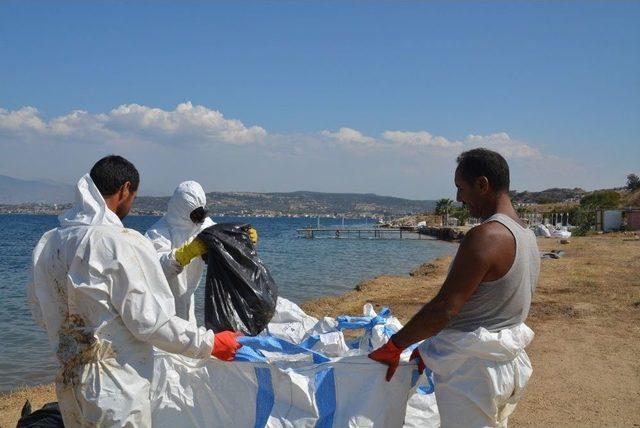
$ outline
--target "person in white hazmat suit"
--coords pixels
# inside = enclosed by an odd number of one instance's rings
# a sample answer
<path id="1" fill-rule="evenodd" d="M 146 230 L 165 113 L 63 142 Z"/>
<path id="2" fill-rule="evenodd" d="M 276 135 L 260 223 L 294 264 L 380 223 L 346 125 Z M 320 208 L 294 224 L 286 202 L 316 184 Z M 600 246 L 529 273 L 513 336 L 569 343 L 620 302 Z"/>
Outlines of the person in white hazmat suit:
<path id="1" fill-rule="evenodd" d="M 425 363 L 433 372 L 436 399 L 442 427 L 489 427 L 506 425 L 532 373 L 531 364 L 525 350 L 535 334 L 524 324 L 540 272 L 540 257 L 534 232 L 523 226 L 509 199 L 509 170 L 507 162 L 500 154 L 486 149 L 475 149 L 463 153 L 457 158 L 458 166 L 454 175 L 458 201 L 468 206 L 471 216 L 483 218 L 483 223 L 470 230 L 462 241 L 444 283 L 436 296 L 429 302 L 399 331 L 383 346 L 370 354 L 370 358 L 388 365 L 387 380 L 392 377 L 403 350 L 415 343 L 425 340 L 412 356 L 420 356 L 419 365 L 423 368 Z"/>
<path id="2" fill-rule="evenodd" d="M 215 224 L 205 213 L 206 195 L 200 184 L 194 181 L 185 181 L 178 185 L 169 201 L 166 214 L 148 229 L 144 236 L 150 239 L 157 252 L 158 257 L 174 297 L 175 301 L 176 315 L 196 325 L 194 298 L 194 294 L 205 268 L 205 262 L 199 257 L 194 258 L 185 267 L 178 259 L 182 260 L 180 256 L 180 247 L 184 244 L 189 242 L 203 230 Z"/>
<path id="3" fill-rule="evenodd" d="M 169 201 L 166 214 L 148 229 L 145 236 L 151 240 L 157 252 L 159 260 L 175 299 L 176 315 L 196 325 L 194 293 L 198 286 L 206 265 L 201 257 L 207 250 L 203 243 L 199 243 L 196 238 L 201 231 L 215 224 L 207 215 L 206 207 L 206 195 L 200 184 L 194 181 L 185 181 L 178 185 Z M 250 228 L 248 232 L 250 238 L 255 246 L 258 238 L 256 229 Z M 194 253 L 184 249 L 194 247 Z"/>
<path id="4" fill-rule="evenodd" d="M 150 382 L 153 371 L 153 347 L 195 358 L 206 358 L 212 355 L 223 360 L 232 360 L 239 345 L 234 332 L 217 333 L 197 327 L 175 315 L 174 300 L 152 244 L 138 232 L 124 227 L 121 221 L 128 213 L 135 198 L 139 182 L 138 172 L 130 162 L 120 156 L 109 156 L 97 162 L 90 172 L 78 180 L 74 207 L 60 216 L 60 227 L 46 232 L 35 247 L 33 254 L 32 279 L 28 286 L 28 298 L 35 321 L 45 329 L 60 364 L 60 369 L 56 381 L 56 392 L 65 426 L 151 426 Z"/>

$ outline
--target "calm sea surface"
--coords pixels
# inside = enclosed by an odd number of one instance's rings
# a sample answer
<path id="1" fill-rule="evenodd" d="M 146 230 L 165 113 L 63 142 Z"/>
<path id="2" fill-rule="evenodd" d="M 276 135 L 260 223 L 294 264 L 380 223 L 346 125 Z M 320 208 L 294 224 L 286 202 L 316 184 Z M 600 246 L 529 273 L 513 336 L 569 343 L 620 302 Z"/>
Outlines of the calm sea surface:
<path id="1" fill-rule="evenodd" d="M 427 260 L 455 252 L 456 245 L 433 240 L 314 239 L 310 240 L 298 238 L 295 229 L 311 225 L 316 226 L 316 220 L 283 218 L 213 218 L 217 222 L 241 221 L 251 223 L 260 233 L 258 253 L 272 273 L 279 287 L 279 295 L 299 303 L 315 297 L 339 294 L 352 289 L 360 281 L 381 274 L 405 274 Z M 46 335 L 33 321 L 26 300 L 25 288 L 32 249 L 43 233 L 58 226 L 57 216 L 0 215 L 0 392 L 6 392 L 20 385 L 29 385 L 50 382 L 54 379 L 57 364 Z M 142 232 L 156 221 L 158 217 L 144 216 L 129 216 L 124 221 L 126 226 Z M 196 313 L 199 320 L 203 319 L 204 286 L 196 291 Z M 339 226 L 343 220 L 321 219 L 321 226 Z M 362 220 L 345 220 L 345 226 L 365 226 Z"/>

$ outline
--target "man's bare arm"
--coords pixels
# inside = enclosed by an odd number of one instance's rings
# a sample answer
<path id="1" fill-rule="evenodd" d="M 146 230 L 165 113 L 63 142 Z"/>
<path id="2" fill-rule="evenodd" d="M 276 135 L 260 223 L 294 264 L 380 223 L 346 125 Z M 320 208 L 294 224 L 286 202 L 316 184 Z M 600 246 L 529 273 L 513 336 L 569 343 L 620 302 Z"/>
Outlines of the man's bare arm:
<path id="1" fill-rule="evenodd" d="M 483 225 L 470 230 L 461 243 L 450 271 L 443 285 L 437 295 L 429 302 L 397 333 L 393 337 L 393 342 L 399 347 L 403 348 L 437 334 L 457 314 L 476 289 L 492 266 L 493 236 Z"/>

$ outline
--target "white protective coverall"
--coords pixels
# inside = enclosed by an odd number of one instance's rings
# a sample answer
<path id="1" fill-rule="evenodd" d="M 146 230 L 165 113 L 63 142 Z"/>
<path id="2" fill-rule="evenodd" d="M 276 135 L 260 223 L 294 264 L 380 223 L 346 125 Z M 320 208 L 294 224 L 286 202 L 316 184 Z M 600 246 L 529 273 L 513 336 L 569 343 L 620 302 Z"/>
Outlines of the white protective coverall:
<path id="1" fill-rule="evenodd" d="M 215 224 L 208 216 L 202 224 L 195 224 L 190 218 L 190 214 L 195 208 L 206 206 L 206 195 L 200 184 L 194 181 L 185 181 L 178 185 L 169 201 L 166 214 L 146 231 L 145 236 L 151 240 L 157 252 L 162 267 L 167 279 L 175 300 L 176 314 L 180 317 L 196 325 L 194 294 L 205 268 L 205 263 L 199 256 L 183 268 L 175 257 L 175 250 L 197 235 L 206 228 Z"/>
<path id="2" fill-rule="evenodd" d="M 153 371 L 153 347 L 197 358 L 206 358 L 212 353 L 214 332 L 198 328 L 175 315 L 174 300 L 152 244 L 138 232 L 124 227 L 115 213 L 109 209 L 88 173 L 77 184 L 75 206 L 59 217 L 60 227 L 46 232 L 34 249 L 32 279 L 28 287 L 28 294 L 34 318 L 47 332 L 61 365 L 56 381 L 56 390 L 65 426 L 151 426 L 150 383 Z"/>
<path id="3" fill-rule="evenodd" d="M 514 327 L 492 332 L 481 327 L 471 333 L 452 330 L 444 330 L 437 335 L 426 340 L 421 346 L 420 352 L 425 364 L 433 371 L 436 400 L 443 428 L 456 427 L 506 427 L 509 415 L 513 412 L 532 373 L 532 365 L 524 349 L 533 340 L 534 332 L 523 323 Z"/>

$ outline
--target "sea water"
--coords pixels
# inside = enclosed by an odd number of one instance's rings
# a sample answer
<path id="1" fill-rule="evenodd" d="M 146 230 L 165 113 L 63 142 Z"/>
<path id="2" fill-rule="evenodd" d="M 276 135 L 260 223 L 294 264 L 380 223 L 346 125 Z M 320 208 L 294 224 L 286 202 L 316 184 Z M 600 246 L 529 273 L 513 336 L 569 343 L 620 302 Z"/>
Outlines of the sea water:
<path id="1" fill-rule="evenodd" d="M 360 281 L 382 274 L 406 274 L 425 261 L 454 253 L 455 245 L 430 239 L 415 240 L 347 239 L 306 239 L 298 237 L 295 229 L 318 225 L 316 219 L 294 218 L 242 218 L 220 217 L 213 221 L 250 223 L 259 231 L 260 239 L 257 250 L 260 257 L 270 270 L 278 285 L 279 295 L 300 303 L 316 297 L 339 294 L 353 289 Z M 45 332 L 33 322 L 26 298 L 26 287 L 32 250 L 44 232 L 58 226 L 57 216 L 32 215 L 0 215 L 0 392 L 7 392 L 19 386 L 52 382 L 55 376 L 57 363 Z M 151 216 L 130 216 L 124 219 L 125 226 L 143 232 L 159 218 Z M 204 286 L 199 286 L 196 292 L 196 316 L 201 324 L 204 317 Z M 343 219 L 321 219 L 321 227 L 340 228 Z M 345 227 L 365 227 L 364 220 L 344 220 Z"/>

